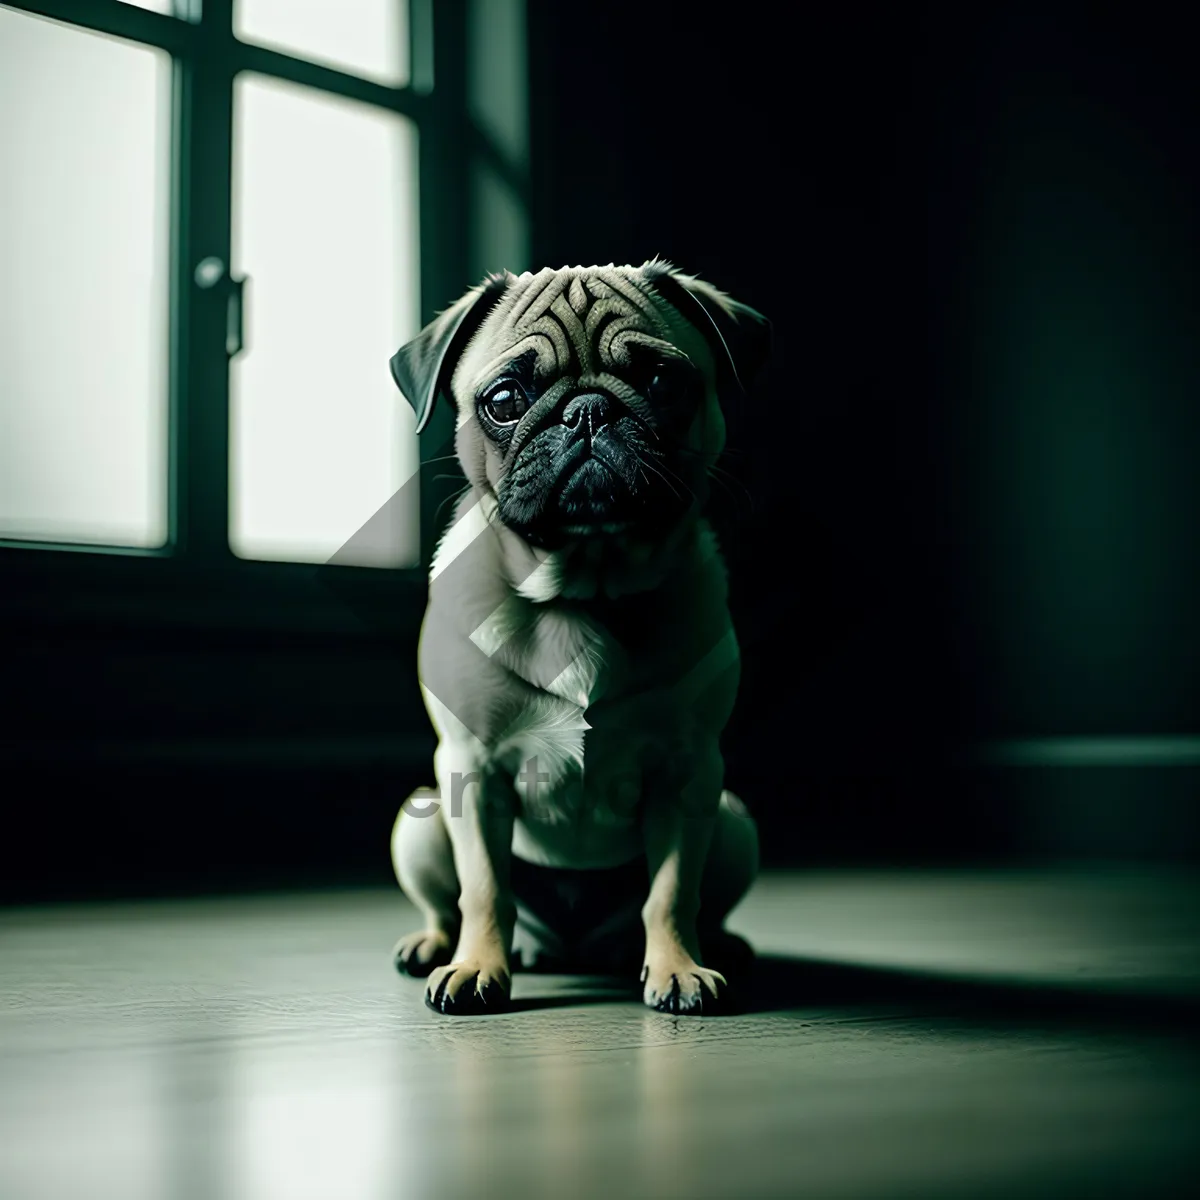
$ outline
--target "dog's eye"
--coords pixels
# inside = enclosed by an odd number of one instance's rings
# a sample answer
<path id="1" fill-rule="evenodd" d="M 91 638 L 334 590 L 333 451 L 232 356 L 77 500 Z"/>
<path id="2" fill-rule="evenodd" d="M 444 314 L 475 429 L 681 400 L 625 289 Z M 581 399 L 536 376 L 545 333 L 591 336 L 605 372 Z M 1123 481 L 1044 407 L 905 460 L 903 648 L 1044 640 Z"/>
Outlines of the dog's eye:
<path id="1" fill-rule="evenodd" d="M 682 364 L 668 362 L 649 365 L 645 372 L 642 390 L 646 400 L 659 409 L 672 409 L 684 407 L 691 397 L 694 382 L 693 373 Z"/>
<path id="2" fill-rule="evenodd" d="M 516 423 L 529 408 L 529 401 L 523 389 L 513 381 L 504 381 L 487 392 L 483 399 L 483 405 L 489 417 L 496 423 L 502 425 Z"/>
<path id="3" fill-rule="evenodd" d="M 668 401 L 673 398 L 679 389 L 679 378 L 674 374 L 662 368 L 655 370 L 646 386 L 645 392 L 648 400 L 653 401 Z"/>

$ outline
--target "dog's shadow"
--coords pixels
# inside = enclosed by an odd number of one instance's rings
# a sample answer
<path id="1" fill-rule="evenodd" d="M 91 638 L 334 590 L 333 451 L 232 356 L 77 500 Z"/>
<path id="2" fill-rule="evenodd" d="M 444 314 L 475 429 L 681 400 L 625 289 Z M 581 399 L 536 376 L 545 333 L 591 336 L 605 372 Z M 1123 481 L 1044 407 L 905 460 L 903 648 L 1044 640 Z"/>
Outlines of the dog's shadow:
<path id="1" fill-rule="evenodd" d="M 840 963 L 811 958 L 763 955 L 734 983 L 716 1016 L 745 1016 L 773 1013 L 803 1018 L 807 1016 L 904 1015 L 936 1017 L 967 1023 L 1003 1024 L 1026 1023 L 1112 1024 L 1191 1032 L 1200 1029 L 1200 995 L 1146 987 L 1117 990 L 1047 981 L 1001 980 L 963 974 L 935 973 L 894 966 Z M 573 978 L 568 988 L 538 995 L 514 997 L 511 1012 L 564 1008 L 641 999 L 638 983 L 602 977 Z"/>
<path id="2" fill-rule="evenodd" d="M 743 1013 L 822 1009 L 865 1010 L 893 1009 L 902 1012 L 989 1022 L 1022 1022 L 1087 1021 L 1191 1029 L 1200 1027 L 1200 995 L 1146 986 L 1119 989 L 1052 981 L 990 978 L 966 973 L 935 972 L 876 964 L 849 964 L 799 957 L 761 956 L 738 997 Z"/>
<path id="3" fill-rule="evenodd" d="M 625 1003 L 640 999 L 640 986 L 621 979 L 604 977 L 589 977 L 578 979 L 572 977 L 569 989 L 527 996 L 517 995 L 511 999 L 507 1011 L 515 1013 L 615 1003 Z"/>

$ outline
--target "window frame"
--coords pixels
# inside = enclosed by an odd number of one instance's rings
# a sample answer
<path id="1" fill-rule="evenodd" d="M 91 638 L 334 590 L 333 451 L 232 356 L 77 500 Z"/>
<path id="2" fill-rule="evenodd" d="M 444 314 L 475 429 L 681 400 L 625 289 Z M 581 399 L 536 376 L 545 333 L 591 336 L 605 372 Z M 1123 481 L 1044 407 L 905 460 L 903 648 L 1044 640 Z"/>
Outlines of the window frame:
<path id="1" fill-rule="evenodd" d="M 287 80 L 404 115 L 417 127 L 421 321 L 426 322 L 469 284 L 474 250 L 470 184 L 472 167 L 479 162 L 500 177 L 529 216 L 528 164 L 511 161 L 469 116 L 468 39 L 471 4 L 409 0 L 409 84 L 393 87 L 277 50 L 239 41 L 233 33 L 233 0 L 175 0 L 176 15 L 166 15 L 115 0 L 4 0 L 5 7 L 164 50 L 172 56 L 170 199 L 170 284 L 168 539 L 162 548 L 128 548 L 0 538 L 0 605 L 9 621 L 144 629 L 150 626 L 300 630 L 344 634 L 364 631 L 364 622 L 327 588 L 331 573 L 349 585 L 358 603 L 378 604 L 414 630 L 426 596 L 426 566 L 446 511 L 437 509 L 447 490 L 445 454 L 452 448 L 454 419 L 445 405 L 420 439 L 420 565 L 396 570 L 239 559 L 229 547 L 229 359 L 225 348 L 232 225 L 233 100 L 235 79 L 242 71 Z M 226 264 L 222 285 L 201 289 L 194 280 L 195 265 L 211 256 Z"/>

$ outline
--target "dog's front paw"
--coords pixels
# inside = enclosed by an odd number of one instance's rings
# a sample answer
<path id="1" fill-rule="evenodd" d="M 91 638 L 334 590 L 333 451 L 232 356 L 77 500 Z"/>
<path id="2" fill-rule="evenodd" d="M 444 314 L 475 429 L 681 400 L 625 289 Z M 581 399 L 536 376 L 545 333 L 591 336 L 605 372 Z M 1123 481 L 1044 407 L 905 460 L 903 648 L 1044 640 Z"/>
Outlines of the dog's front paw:
<path id="1" fill-rule="evenodd" d="M 712 1014 L 719 1011 L 722 989 L 727 986 L 725 978 L 717 972 L 700 966 L 687 954 L 681 953 L 649 959 L 643 967 L 642 976 L 644 1003 L 653 1010 L 679 1015 L 693 1015 Z"/>
<path id="2" fill-rule="evenodd" d="M 474 1015 L 503 1012 L 509 1007 L 511 981 L 509 972 L 502 964 L 471 958 L 438 968 L 430 975 L 425 994 L 425 1003 L 437 1012 L 449 1015 Z"/>
<path id="3" fill-rule="evenodd" d="M 415 977 L 425 977 L 438 967 L 450 962 L 453 952 L 453 945 L 450 935 L 442 931 L 425 929 L 407 934 L 398 941 L 393 950 L 393 961 L 397 971 Z"/>

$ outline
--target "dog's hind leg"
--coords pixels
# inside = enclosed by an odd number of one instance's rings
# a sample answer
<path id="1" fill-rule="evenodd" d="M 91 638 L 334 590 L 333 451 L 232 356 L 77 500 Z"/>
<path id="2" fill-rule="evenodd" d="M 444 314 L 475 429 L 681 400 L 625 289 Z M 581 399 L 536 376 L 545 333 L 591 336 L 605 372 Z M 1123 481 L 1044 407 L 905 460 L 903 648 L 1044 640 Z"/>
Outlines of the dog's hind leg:
<path id="1" fill-rule="evenodd" d="M 700 884 L 700 921 L 702 925 L 719 925 L 748 892 L 757 875 L 759 863 L 759 844 L 756 823 L 740 798 L 726 789 L 722 794 Z"/>
<path id="2" fill-rule="evenodd" d="M 724 928 L 724 921 L 749 890 L 757 875 L 759 864 L 759 842 L 756 823 L 738 796 L 726 790 L 722 795 L 700 886 L 700 907 L 696 924 L 704 965 L 728 977 L 742 973 L 754 961 L 754 951 L 744 939 Z"/>
<path id="3" fill-rule="evenodd" d="M 400 886 L 422 915 L 423 927 L 402 937 L 393 949 L 394 961 L 397 971 L 418 977 L 428 976 L 433 969 L 450 962 L 458 935 L 460 916 L 458 904 L 459 888 L 451 844 L 435 790 L 423 787 L 412 794 L 401 809 L 393 828 L 391 847 L 393 867 Z"/>

